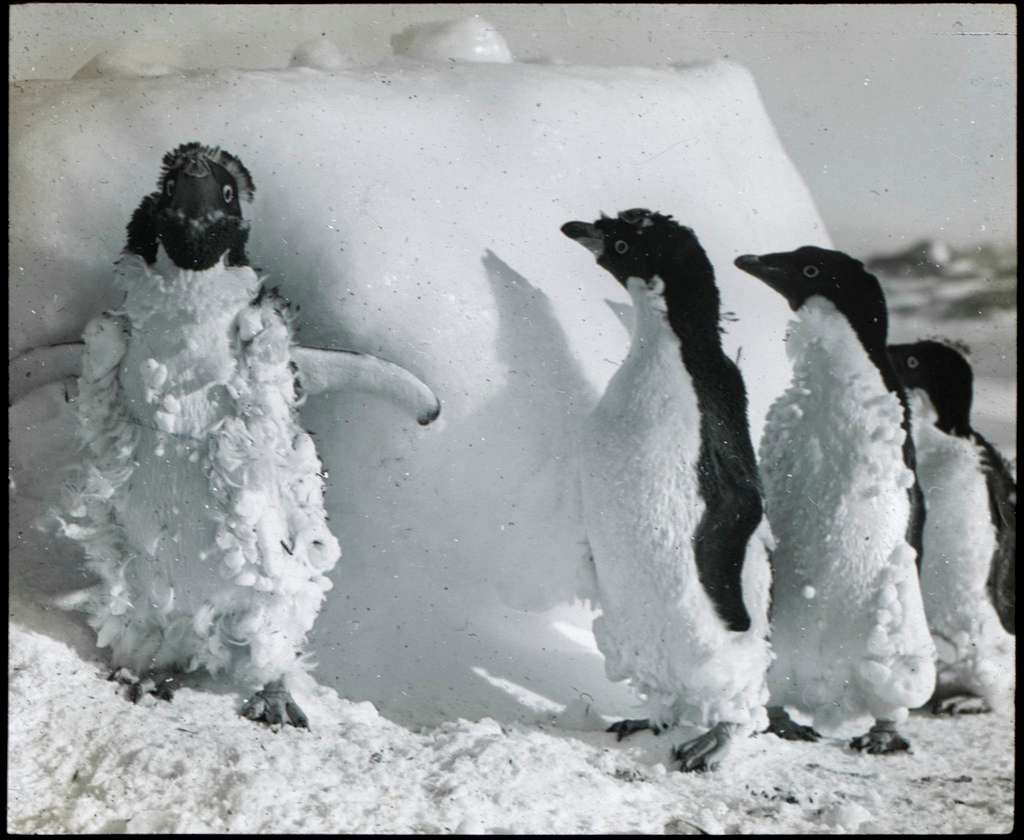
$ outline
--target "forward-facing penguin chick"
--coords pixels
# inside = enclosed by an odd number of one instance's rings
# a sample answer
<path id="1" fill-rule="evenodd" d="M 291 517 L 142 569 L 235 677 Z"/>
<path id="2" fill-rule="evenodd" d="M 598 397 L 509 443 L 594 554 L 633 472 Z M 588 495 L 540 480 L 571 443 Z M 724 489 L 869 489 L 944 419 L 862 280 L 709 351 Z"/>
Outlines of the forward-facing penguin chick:
<path id="1" fill-rule="evenodd" d="M 886 352 L 887 310 L 882 288 L 859 262 L 840 252 L 805 246 L 792 252 L 740 257 L 734 263 L 783 295 L 796 315 L 785 344 L 793 365 L 793 384 L 770 408 L 760 448 L 767 512 L 775 537 L 772 636 L 776 658 L 769 675 L 774 731 L 786 737 L 817 738 L 813 729 L 793 726 L 782 708 L 789 705 L 813 716 L 815 725 L 832 727 L 869 715 L 877 721 L 868 734 L 854 739 L 851 746 L 871 752 L 890 752 L 910 748 L 895 726 L 930 695 L 935 680 L 934 649 L 927 627 L 915 562 L 919 558 L 925 507 L 914 475 L 915 459 L 905 395 Z"/>
<path id="2" fill-rule="evenodd" d="M 312 439 L 299 425 L 300 389 L 295 388 L 294 374 L 321 387 L 377 384 L 379 390 L 409 402 L 423 423 L 438 415 L 437 398 L 408 372 L 370 356 L 295 348 L 283 300 L 264 289 L 244 254 L 248 233 L 239 202 L 253 198 L 253 178 L 237 158 L 221 150 L 190 142 L 165 155 L 158 192 L 145 198 L 128 225 L 128 242 L 116 278 L 126 296 L 119 309 L 94 319 L 86 328 L 77 406 L 87 453 L 81 480 L 65 508 L 64 533 L 82 543 L 90 569 L 101 583 L 70 601 L 86 608 L 100 647 L 109 647 L 116 672 L 133 682 L 133 700 L 150 690 L 170 700 L 176 674 L 203 668 L 213 673 L 227 671 L 255 693 L 242 710 L 246 716 L 272 723 L 308 724 L 284 683 L 308 664 L 300 654 L 331 582 L 327 576 L 340 556 L 339 544 L 327 525 L 323 502 L 324 473 Z M 303 361 L 312 369 L 312 377 L 303 376 Z M 332 380 L 328 361 L 340 370 Z"/>
<path id="3" fill-rule="evenodd" d="M 1016 484 L 1008 466 L 996 449 L 969 424 L 974 383 L 970 363 L 955 346 L 929 339 L 911 344 L 890 345 L 888 353 L 909 393 L 917 458 L 917 474 L 923 490 L 927 509 L 920 577 L 926 615 L 938 652 L 938 681 L 931 705 L 935 713 L 964 713 L 1008 708 L 1013 699 L 1015 651 L 1015 568 Z"/>
<path id="4" fill-rule="evenodd" d="M 635 319 L 630 351 L 587 421 L 581 437 L 580 465 L 585 524 L 595 567 L 601 614 L 593 628 L 611 680 L 628 679 L 647 699 L 649 718 L 613 725 L 620 738 L 641 728 L 661 729 L 686 720 L 711 730 L 673 750 L 683 770 L 711 769 L 721 762 L 734 738 L 765 726 L 766 672 L 771 656 L 767 633 L 770 578 L 768 530 L 748 424 L 746 391 L 739 369 L 722 351 L 719 300 L 713 269 L 694 232 L 664 215 L 637 208 L 591 224 L 575 221 L 562 226 L 563 233 L 588 248 L 633 298 Z"/>

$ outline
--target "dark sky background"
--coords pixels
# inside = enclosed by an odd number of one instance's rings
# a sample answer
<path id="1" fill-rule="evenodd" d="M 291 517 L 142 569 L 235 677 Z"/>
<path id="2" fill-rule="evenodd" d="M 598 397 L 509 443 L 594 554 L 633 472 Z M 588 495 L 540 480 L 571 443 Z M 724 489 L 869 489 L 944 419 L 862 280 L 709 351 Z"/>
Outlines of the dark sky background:
<path id="1" fill-rule="evenodd" d="M 411 23 L 481 14 L 500 30 L 518 59 L 548 58 L 576 63 L 649 65 L 727 57 L 751 68 L 782 140 L 809 185 L 837 245 L 858 255 L 896 250 L 923 236 L 941 237 L 955 244 L 1013 240 L 1016 229 L 1016 8 L 1008 4 L 823 5 L 819 6 L 598 4 L 428 4 L 269 6 L 70 4 L 24 5 L 11 9 L 10 73 L 12 78 L 68 78 L 97 52 L 125 37 L 174 43 L 191 66 L 282 67 L 296 44 L 324 33 L 358 63 L 374 63 L 390 55 L 389 36 Z"/>

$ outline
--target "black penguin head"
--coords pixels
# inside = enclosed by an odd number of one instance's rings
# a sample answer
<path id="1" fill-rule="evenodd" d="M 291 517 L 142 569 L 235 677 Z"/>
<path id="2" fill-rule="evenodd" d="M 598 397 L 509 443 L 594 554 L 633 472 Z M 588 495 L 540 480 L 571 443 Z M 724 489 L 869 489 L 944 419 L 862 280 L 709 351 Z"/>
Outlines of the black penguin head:
<path id="1" fill-rule="evenodd" d="M 216 147 L 208 147 L 194 142 L 182 145 L 164 156 L 162 171 L 158 181 L 159 195 L 155 200 L 154 215 L 155 233 L 170 259 L 181 269 L 204 270 L 216 265 L 227 253 L 229 265 L 247 264 L 244 249 L 248 236 L 248 223 L 243 219 L 241 201 L 252 202 L 254 187 L 250 174 L 238 158 Z"/>
<path id="2" fill-rule="evenodd" d="M 595 254 L 598 264 L 609 272 L 626 288 L 629 278 L 640 278 L 650 291 L 667 292 L 667 285 L 678 279 L 681 269 L 693 263 L 688 258 L 699 258 L 699 269 L 710 269 L 702 248 L 692 230 L 679 224 L 670 216 L 640 208 L 620 212 L 615 219 L 603 215 L 593 223 L 571 221 L 560 227 L 563 234 L 576 241 Z"/>
<path id="3" fill-rule="evenodd" d="M 746 255 L 736 258 L 735 266 L 756 277 L 783 296 L 794 311 L 799 311 L 810 297 L 820 296 L 832 302 L 850 323 L 866 347 L 884 346 L 887 329 L 887 312 L 884 294 L 877 278 L 867 272 L 861 262 L 843 253 L 812 246 L 804 246 L 794 251 L 758 255 Z"/>
<path id="4" fill-rule="evenodd" d="M 888 353 L 899 378 L 906 389 L 920 389 L 926 393 L 937 413 L 936 426 L 946 433 L 964 437 L 972 433 L 969 420 L 973 394 L 973 374 L 970 364 L 958 347 L 944 342 L 932 340 L 923 340 L 910 344 L 889 345 Z"/>

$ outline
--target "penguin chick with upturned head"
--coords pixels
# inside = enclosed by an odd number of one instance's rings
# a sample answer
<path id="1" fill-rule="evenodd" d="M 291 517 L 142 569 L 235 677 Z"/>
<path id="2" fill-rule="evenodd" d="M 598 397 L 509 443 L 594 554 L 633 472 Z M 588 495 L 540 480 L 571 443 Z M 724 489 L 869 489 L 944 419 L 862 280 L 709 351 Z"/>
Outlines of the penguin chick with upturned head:
<path id="1" fill-rule="evenodd" d="M 919 559 L 925 506 L 914 474 L 915 459 L 905 395 L 886 352 L 887 308 L 880 284 L 859 262 L 840 252 L 807 246 L 792 252 L 737 257 L 735 264 L 781 294 L 796 314 L 785 343 L 794 368 L 792 385 L 769 409 L 760 449 L 767 512 L 775 537 L 772 636 L 776 659 L 769 673 L 773 730 L 786 737 L 817 738 L 811 728 L 790 726 L 784 707 L 792 706 L 813 717 L 815 726 L 835 727 L 870 715 L 876 722 L 868 733 L 853 740 L 851 746 L 877 754 L 908 749 L 910 744 L 896 732 L 896 725 L 929 697 L 935 680 L 934 648 L 927 626 L 915 562 Z"/>
<path id="2" fill-rule="evenodd" d="M 635 320 L 630 351 L 581 431 L 580 476 L 586 529 L 595 566 L 600 615 L 593 628 L 610 680 L 628 679 L 647 698 L 648 718 L 624 721 L 610 728 L 622 737 L 641 728 L 659 729 L 687 721 L 711 730 L 672 751 L 684 770 L 712 769 L 722 761 L 735 737 L 765 727 L 766 675 L 771 656 L 768 639 L 769 553 L 770 533 L 763 515 L 761 491 L 748 425 L 746 392 L 740 371 L 722 350 L 719 299 L 713 268 L 693 231 L 665 215 L 638 208 L 590 223 L 571 221 L 561 231 L 591 251 L 633 298 Z"/>
<path id="3" fill-rule="evenodd" d="M 970 423 L 974 376 L 968 359 L 955 347 L 939 341 L 927 340 L 889 346 L 889 356 L 909 393 L 917 458 L 917 474 L 923 490 L 928 513 L 924 533 L 920 577 L 926 615 L 938 653 L 938 679 L 931 707 L 935 713 L 964 713 L 1008 708 L 1013 699 L 1015 663 L 1015 570 L 1016 484 L 1008 466 L 996 449 Z"/>
<path id="4" fill-rule="evenodd" d="M 147 196 L 132 217 L 115 280 L 125 294 L 119 309 L 94 318 L 85 329 L 77 407 L 86 456 L 80 479 L 62 513 L 63 533 L 80 542 L 99 584 L 65 601 L 86 609 L 100 647 L 110 647 L 113 665 L 137 701 L 147 690 L 170 700 L 178 674 L 202 668 L 231 674 L 253 694 L 241 712 L 252 719 L 306 727 L 307 719 L 292 697 L 285 682 L 309 665 L 302 648 L 332 581 L 327 577 L 341 554 L 323 505 L 324 473 L 311 436 L 299 425 L 300 394 L 351 384 L 388 394 L 409 404 L 423 423 L 438 415 L 437 398 L 408 372 L 370 356 L 295 347 L 285 303 L 265 288 L 245 255 L 248 228 L 239 202 L 253 199 L 253 180 L 239 159 L 221 149 L 190 142 L 165 155 L 156 193 Z"/>

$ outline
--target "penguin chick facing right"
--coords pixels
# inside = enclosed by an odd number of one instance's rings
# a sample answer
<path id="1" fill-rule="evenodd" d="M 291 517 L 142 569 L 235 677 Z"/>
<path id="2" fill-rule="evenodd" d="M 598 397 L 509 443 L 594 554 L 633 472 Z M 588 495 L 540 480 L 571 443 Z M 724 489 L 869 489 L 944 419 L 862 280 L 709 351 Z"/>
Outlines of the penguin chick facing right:
<path id="1" fill-rule="evenodd" d="M 935 681 L 934 646 L 928 630 L 915 562 L 919 555 L 925 509 L 914 471 L 915 458 L 905 394 L 886 352 L 887 308 L 881 285 L 860 262 L 840 252 L 807 246 L 792 252 L 739 256 L 734 264 L 781 294 L 796 314 L 785 343 L 793 368 L 792 384 L 769 409 L 760 449 L 767 513 L 775 537 L 772 636 L 776 658 L 768 675 L 774 732 L 787 737 L 777 726 L 788 705 L 812 716 L 814 725 L 832 728 L 870 716 L 876 724 L 850 746 L 876 754 L 910 749 L 895 727 L 930 696 Z"/>
<path id="2" fill-rule="evenodd" d="M 909 393 L 917 458 L 917 473 L 924 493 L 928 514 L 924 530 L 921 585 L 928 622 L 938 651 L 938 680 L 931 706 L 935 714 L 1004 710 L 1012 704 L 1014 686 L 1016 485 L 1010 469 L 995 447 L 969 424 L 973 391 L 973 373 L 969 361 L 953 345 L 926 339 L 912 344 L 890 345 L 888 353 Z"/>
<path id="3" fill-rule="evenodd" d="M 630 350 L 581 432 L 580 475 L 584 520 L 593 559 L 602 614 L 593 625 L 610 680 L 628 679 L 647 699 L 648 718 L 612 725 L 621 738 L 639 729 L 659 729 L 687 721 L 711 730 L 672 751 L 682 770 L 714 769 L 724 758 L 737 737 L 766 727 L 766 671 L 772 655 L 768 641 L 769 559 L 770 539 L 747 417 L 747 397 L 741 371 L 722 351 L 719 295 L 712 266 L 693 231 L 662 214 L 636 208 L 592 223 L 573 221 L 561 231 L 595 254 L 598 263 L 628 291 L 634 303 L 635 321 Z"/>

